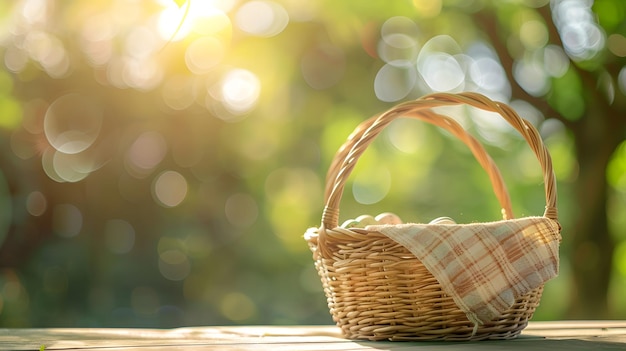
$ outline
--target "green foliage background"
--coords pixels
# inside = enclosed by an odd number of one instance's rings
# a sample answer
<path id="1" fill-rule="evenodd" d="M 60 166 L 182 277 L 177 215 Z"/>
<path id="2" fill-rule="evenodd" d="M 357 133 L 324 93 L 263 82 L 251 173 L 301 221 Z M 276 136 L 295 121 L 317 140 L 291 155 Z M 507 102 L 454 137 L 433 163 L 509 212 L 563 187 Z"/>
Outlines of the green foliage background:
<path id="1" fill-rule="evenodd" d="M 539 13 L 559 3 L 539 0 L 497 1 L 226 1 L 204 2 L 215 10 L 200 18 L 203 0 L 171 1 L 43 1 L 47 5 L 35 10 L 33 1 L 0 2 L 0 52 L 4 60 L 0 77 L 0 327 L 104 326 L 163 327 L 233 324 L 332 324 L 303 234 L 308 227 L 318 225 L 323 207 L 324 176 L 335 152 L 359 122 L 400 102 L 434 91 L 423 77 L 395 101 L 381 101 L 375 88 L 377 76 L 386 63 L 382 57 L 384 24 L 396 16 L 413 23 L 416 53 L 433 37 L 447 34 L 458 47 L 442 47 L 460 60 L 478 42 L 488 45 L 494 40 L 476 18 L 489 18 L 508 30 L 494 34 L 508 37 L 508 49 L 517 61 L 531 60 L 549 44 L 524 33 L 530 29 L 551 36 Z M 343 194 L 341 219 L 392 211 L 407 221 L 427 222 L 438 216 L 451 216 L 459 222 L 497 220 L 501 214 L 487 177 L 462 144 L 445 133 L 416 121 L 400 120 L 387 129 L 361 159 Z M 548 284 L 535 319 L 566 319 L 573 300 L 570 236 L 580 207 L 586 208 L 574 196 L 579 167 L 572 129 L 564 121 L 582 119 L 586 111 L 580 95 L 601 90 L 600 100 L 613 93 L 615 107 L 625 97 L 626 5 L 619 0 L 603 0 L 589 8 L 603 35 L 604 43 L 582 59 L 570 53 L 564 74 L 547 78 L 544 88 L 525 92 L 508 83 L 505 90 L 484 92 L 513 105 L 540 129 L 553 156 L 559 187 L 559 207 L 564 239 L 561 276 Z M 507 182 L 516 216 L 541 215 L 544 204 L 539 165 L 520 137 L 499 123 L 474 121 L 470 112 L 458 109 L 457 117 L 480 139 L 497 162 Z M 604 318 L 626 317 L 626 235 L 626 143 L 620 142 L 607 167 L 609 225 L 614 244 L 612 282 L 605 295 L 610 312 Z M 55 173 L 55 152 L 45 123 L 51 106 L 66 94 L 78 94 L 65 113 L 76 116 L 68 128 L 81 129 L 82 113 L 97 115 L 102 124 L 94 141 L 70 161 L 73 178 Z M 242 69 L 258 79 L 260 90 L 250 109 L 233 110 L 220 89 L 234 69 Z M 287 25 L 277 32 L 247 32 L 242 8 L 250 2 L 263 5 L 290 17 Z M 591 70 L 615 65 L 619 75 L 604 75 L 609 84 L 588 85 L 572 66 Z M 219 50 L 194 63 L 190 47 L 202 38 L 211 38 Z M 162 147 L 161 159 L 141 169 L 132 164 L 134 152 L 152 155 Z M 166 10 L 177 15 L 159 35 L 159 17 Z M 157 183 L 165 174 L 184 180 L 163 189 Z M 185 198 L 171 206 L 163 203 L 163 197 L 181 195 Z M 544 57 L 538 69 L 563 62 Z M 157 72 L 153 81 L 141 75 L 148 66 Z M 551 110 L 528 107 L 537 101 L 548 102 Z M 468 84 L 451 90 L 480 90 L 479 84 Z M 402 86 L 406 80 L 393 76 L 388 82 Z M 138 140 L 148 140 L 147 146 L 135 150 Z M 357 196 L 373 199 L 372 203 L 358 203 Z M 250 94 L 245 85 L 235 96 Z M 389 55 L 405 55 L 404 46 Z"/>

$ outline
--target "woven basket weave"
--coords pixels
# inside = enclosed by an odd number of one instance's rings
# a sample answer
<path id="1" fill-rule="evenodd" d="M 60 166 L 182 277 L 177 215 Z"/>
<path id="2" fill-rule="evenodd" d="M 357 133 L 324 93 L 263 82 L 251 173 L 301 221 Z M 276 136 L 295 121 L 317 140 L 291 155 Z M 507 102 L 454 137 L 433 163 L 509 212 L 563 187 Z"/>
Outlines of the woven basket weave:
<path id="1" fill-rule="evenodd" d="M 438 281 L 415 256 L 404 247 L 379 232 L 370 232 L 362 228 L 343 228 L 338 226 L 339 206 L 345 184 L 358 159 L 372 141 L 389 123 L 398 118 L 416 118 L 446 129 L 468 146 L 488 175 L 501 206 L 504 221 L 513 218 L 509 196 L 497 167 L 478 141 L 468 134 L 454 119 L 437 113 L 433 108 L 458 105 L 465 105 L 499 114 L 522 134 L 538 159 L 543 171 L 545 187 L 546 205 L 543 216 L 557 221 L 556 198 L 556 183 L 549 154 L 535 128 L 527 121 L 521 118 L 508 106 L 475 93 L 449 94 L 442 93 L 429 95 L 419 99 L 401 104 L 360 124 L 336 154 L 327 174 L 325 194 L 325 205 L 320 228 L 309 228 L 305 234 L 320 277 L 332 317 L 347 338 L 374 340 L 471 340 L 516 338 L 527 324 L 539 303 L 544 285 L 536 288 L 516 300 L 514 304 L 500 316 L 480 326 L 470 322 L 451 297 L 444 293 Z"/>

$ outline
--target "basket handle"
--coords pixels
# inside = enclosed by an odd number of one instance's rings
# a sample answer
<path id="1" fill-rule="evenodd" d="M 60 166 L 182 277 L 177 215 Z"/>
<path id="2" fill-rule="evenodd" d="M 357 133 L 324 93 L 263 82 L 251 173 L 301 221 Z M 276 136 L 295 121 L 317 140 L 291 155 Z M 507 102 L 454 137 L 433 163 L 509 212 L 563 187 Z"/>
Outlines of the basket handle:
<path id="1" fill-rule="evenodd" d="M 322 218 L 322 226 L 329 229 L 337 227 L 339 218 L 339 206 L 346 181 L 354 168 L 359 158 L 369 145 L 380 132 L 395 119 L 402 117 L 411 117 L 421 119 L 446 129 L 459 138 L 468 145 L 483 168 L 487 171 L 497 197 L 503 209 L 503 215 L 505 219 L 512 218 L 512 214 L 509 197 L 499 172 L 493 161 L 478 142 L 470 135 L 453 119 L 434 112 L 431 108 L 464 104 L 480 109 L 498 113 L 518 131 L 525 139 L 537 157 L 543 172 L 546 201 L 546 206 L 543 216 L 558 221 L 558 216 L 556 206 L 556 181 L 553 170 L 551 158 L 536 128 L 528 121 L 518 116 L 514 110 L 505 104 L 495 102 L 478 93 L 462 93 L 458 94 L 438 93 L 425 96 L 419 99 L 400 104 L 389 110 L 362 123 L 350 136 L 337 153 L 327 174 L 325 196 L 325 206 Z"/>
<path id="2" fill-rule="evenodd" d="M 471 135 L 455 120 L 447 116 L 441 115 L 429 110 L 421 114 L 415 113 L 404 115 L 401 117 L 410 117 L 422 120 L 447 130 L 466 144 L 470 149 L 480 164 L 487 172 L 494 190 L 502 209 L 502 214 L 504 219 L 514 218 L 509 195 L 501 175 L 497 166 L 493 160 L 480 143 Z M 353 145 L 361 138 L 366 130 L 377 120 L 378 116 L 375 116 L 358 125 L 354 132 L 349 136 L 347 140 L 339 149 L 334 157 L 326 177 L 325 202 L 326 203 L 332 191 L 333 187 L 329 186 L 337 176 L 339 168 Z"/>

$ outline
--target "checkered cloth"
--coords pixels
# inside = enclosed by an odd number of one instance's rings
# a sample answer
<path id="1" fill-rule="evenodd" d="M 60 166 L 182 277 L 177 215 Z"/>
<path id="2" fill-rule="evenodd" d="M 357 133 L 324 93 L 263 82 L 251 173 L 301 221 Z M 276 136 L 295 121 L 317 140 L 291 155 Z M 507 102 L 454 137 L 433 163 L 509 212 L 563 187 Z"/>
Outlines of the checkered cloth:
<path id="1" fill-rule="evenodd" d="M 545 217 L 526 217 L 519 219 L 505 220 L 491 223 L 455 224 L 419 224 L 377 225 L 367 226 L 365 230 L 380 232 L 405 247 L 417 257 L 439 282 L 444 292 L 453 298 L 458 306 L 477 327 L 503 314 L 519 298 L 558 275 L 559 261 L 560 226 L 557 222 Z"/>

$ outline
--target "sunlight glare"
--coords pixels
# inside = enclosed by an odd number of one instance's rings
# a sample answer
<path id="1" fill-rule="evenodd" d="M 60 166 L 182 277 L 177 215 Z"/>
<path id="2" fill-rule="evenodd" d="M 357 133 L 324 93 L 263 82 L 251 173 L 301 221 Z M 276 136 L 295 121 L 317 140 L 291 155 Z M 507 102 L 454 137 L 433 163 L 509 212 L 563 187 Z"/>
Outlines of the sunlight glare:
<path id="1" fill-rule="evenodd" d="M 163 40 L 179 41 L 185 38 L 192 31 L 192 17 L 184 18 L 187 4 L 183 6 L 179 7 L 172 1 L 168 7 L 164 8 L 159 17 L 157 26 L 160 35 Z M 193 12 L 190 10 L 187 16 L 193 16 Z"/>
<path id="2" fill-rule="evenodd" d="M 157 28 L 162 39 L 168 41 L 179 41 L 183 39 L 193 32 L 197 32 L 201 34 L 211 34 L 209 32 L 216 32 L 230 27 L 230 21 L 224 12 L 230 9 L 232 5 L 230 1 L 203 1 L 187 1 L 183 6 L 179 7 L 172 1 L 164 2 L 164 8 L 160 14 L 158 20 Z M 187 11 L 187 6 L 190 6 L 189 11 Z"/>
<path id="3" fill-rule="evenodd" d="M 260 95 L 261 83 L 258 77 L 253 73 L 244 69 L 234 69 L 226 74 L 222 82 L 221 89 L 222 101 L 225 108 L 230 112 L 234 114 L 244 114 L 250 111 L 255 107 Z"/>

